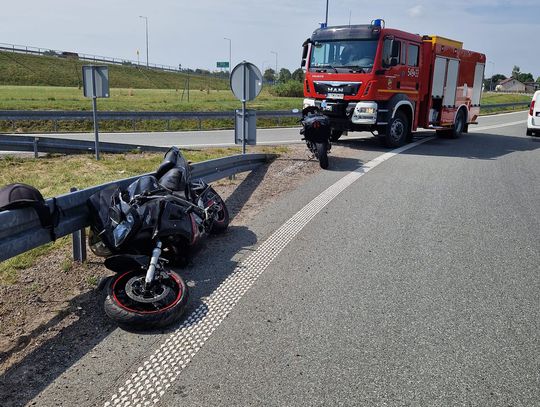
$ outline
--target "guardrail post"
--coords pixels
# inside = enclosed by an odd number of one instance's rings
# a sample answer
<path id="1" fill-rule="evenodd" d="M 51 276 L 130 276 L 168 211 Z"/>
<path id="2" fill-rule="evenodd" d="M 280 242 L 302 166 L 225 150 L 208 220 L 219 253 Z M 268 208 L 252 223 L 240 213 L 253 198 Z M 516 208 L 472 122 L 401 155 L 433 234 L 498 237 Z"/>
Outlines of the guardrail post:
<path id="1" fill-rule="evenodd" d="M 86 248 L 86 238 L 85 229 L 83 228 L 73 233 L 72 236 L 73 260 L 77 262 L 82 262 L 86 261 L 87 257 Z M 70 192 L 74 192 L 78 190 L 77 188 L 73 187 L 70 190 Z"/>
<path id="2" fill-rule="evenodd" d="M 38 143 L 39 139 L 38 137 L 34 137 L 33 143 L 34 157 L 34 158 L 38 158 Z"/>

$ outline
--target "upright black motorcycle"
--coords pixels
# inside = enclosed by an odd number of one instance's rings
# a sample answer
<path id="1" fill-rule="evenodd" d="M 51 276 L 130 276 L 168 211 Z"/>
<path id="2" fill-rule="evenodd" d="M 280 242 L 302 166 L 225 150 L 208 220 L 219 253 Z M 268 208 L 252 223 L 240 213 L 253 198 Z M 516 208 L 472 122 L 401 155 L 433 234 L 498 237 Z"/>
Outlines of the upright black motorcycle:
<path id="1" fill-rule="evenodd" d="M 329 167 L 328 153 L 331 148 L 331 134 L 330 121 L 328 117 L 321 113 L 319 109 L 314 107 L 308 107 L 301 112 L 303 117 L 301 121 L 302 127 L 300 134 L 304 136 L 302 140 L 305 140 L 308 148 L 318 160 L 321 168 L 325 169 Z"/>
<path id="2" fill-rule="evenodd" d="M 107 283 L 104 307 L 106 314 L 121 326 L 138 329 L 160 327 L 170 324 L 179 319 L 184 310 L 188 295 L 188 289 L 180 275 L 170 269 L 169 264 L 185 262 L 191 251 L 204 234 L 224 232 L 229 225 L 229 215 L 226 205 L 214 189 L 201 180 L 191 181 L 191 168 L 177 147 L 173 147 L 168 151 L 155 176 L 143 176 L 123 190 L 116 186 L 103 190 L 90 197 L 88 202 L 91 216 L 91 231 L 89 235 L 89 245 L 95 254 L 105 257 L 105 266 L 116 273 Z"/>

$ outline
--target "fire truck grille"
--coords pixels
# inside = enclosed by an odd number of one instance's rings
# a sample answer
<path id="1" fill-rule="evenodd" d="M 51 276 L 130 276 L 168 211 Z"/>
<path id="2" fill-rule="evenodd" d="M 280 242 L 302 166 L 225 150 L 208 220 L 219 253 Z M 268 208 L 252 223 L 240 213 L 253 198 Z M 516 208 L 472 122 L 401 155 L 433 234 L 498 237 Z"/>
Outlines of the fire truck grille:
<path id="1" fill-rule="evenodd" d="M 319 94 L 324 94 L 326 95 L 330 93 L 348 95 L 354 96 L 358 93 L 361 83 L 357 82 L 353 83 L 335 82 L 314 82 L 315 91 Z"/>

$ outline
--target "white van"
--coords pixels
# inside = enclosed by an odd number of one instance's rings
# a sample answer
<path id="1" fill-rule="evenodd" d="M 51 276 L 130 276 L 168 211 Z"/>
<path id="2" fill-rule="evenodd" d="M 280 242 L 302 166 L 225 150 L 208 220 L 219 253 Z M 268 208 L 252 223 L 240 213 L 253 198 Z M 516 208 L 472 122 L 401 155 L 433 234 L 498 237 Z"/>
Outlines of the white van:
<path id="1" fill-rule="evenodd" d="M 540 136 L 540 90 L 535 92 L 535 93 L 530 104 L 529 113 L 527 121 L 527 136 Z"/>

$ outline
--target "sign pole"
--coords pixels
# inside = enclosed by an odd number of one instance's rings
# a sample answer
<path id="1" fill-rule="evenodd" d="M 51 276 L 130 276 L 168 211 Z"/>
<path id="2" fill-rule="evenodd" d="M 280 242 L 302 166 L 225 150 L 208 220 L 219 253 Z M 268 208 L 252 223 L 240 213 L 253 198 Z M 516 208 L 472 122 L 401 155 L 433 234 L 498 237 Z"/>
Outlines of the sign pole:
<path id="1" fill-rule="evenodd" d="M 246 80 L 247 78 L 247 68 L 245 64 L 242 66 L 243 70 L 243 84 L 242 109 L 242 154 L 246 154 L 246 119 L 247 121 L 246 114 L 246 104 L 247 94 L 246 96 L 247 88 Z"/>
<path id="2" fill-rule="evenodd" d="M 262 90 L 262 75 L 257 67 L 251 63 L 243 61 L 232 70 L 230 78 L 230 83 L 231 89 L 236 98 L 242 102 L 242 109 L 235 109 L 235 125 L 234 138 L 236 146 L 242 144 L 242 154 L 246 154 L 246 145 L 256 145 L 256 115 L 254 110 L 247 109 L 247 102 L 256 98 Z M 242 123 L 237 122 L 241 119 Z"/>
<path id="3" fill-rule="evenodd" d="M 97 116 L 97 105 L 96 86 L 95 69 L 96 68 L 92 67 L 92 95 L 93 117 L 94 126 L 95 140 L 95 154 L 96 160 L 100 160 L 99 147 L 99 132 Z"/>

